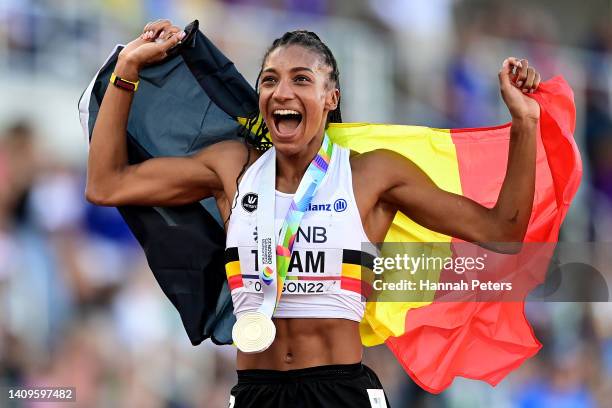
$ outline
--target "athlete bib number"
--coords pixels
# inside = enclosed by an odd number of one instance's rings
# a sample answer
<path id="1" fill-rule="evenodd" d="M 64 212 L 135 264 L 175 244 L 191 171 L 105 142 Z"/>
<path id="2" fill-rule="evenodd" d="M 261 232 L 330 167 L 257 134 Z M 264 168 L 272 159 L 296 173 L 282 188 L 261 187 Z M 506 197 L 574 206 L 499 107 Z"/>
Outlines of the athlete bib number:
<path id="1" fill-rule="evenodd" d="M 283 294 L 322 294 L 336 292 L 340 285 L 342 266 L 342 249 L 332 249 L 300 248 L 293 250 L 290 261 L 287 276 L 283 286 Z M 245 291 L 253 293 L 262 293 L 262 282 L 259 278 L 259 267 L 256 247 L 240 247 L 239 253 L 244 289 Z"/>

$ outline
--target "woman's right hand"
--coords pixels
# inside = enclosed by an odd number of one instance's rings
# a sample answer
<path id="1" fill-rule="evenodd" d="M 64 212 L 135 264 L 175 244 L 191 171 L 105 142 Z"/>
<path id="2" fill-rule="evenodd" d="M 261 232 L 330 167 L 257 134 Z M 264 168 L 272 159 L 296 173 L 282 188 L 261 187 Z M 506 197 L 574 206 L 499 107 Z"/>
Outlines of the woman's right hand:
<path id="1" fill-rule="evenodd" d="M 143 30 L 143 34 L 125 46 L 119 55 L 119 60 L 124 61 L 128 63 L 138 70 L 147 65 L 163 60 L 167 55 L 167 51 L 179 43 L 185 36 L 185 32 L 180 28 L 174 25 L 168 20 L 159 20 L 147 24 Z"/>

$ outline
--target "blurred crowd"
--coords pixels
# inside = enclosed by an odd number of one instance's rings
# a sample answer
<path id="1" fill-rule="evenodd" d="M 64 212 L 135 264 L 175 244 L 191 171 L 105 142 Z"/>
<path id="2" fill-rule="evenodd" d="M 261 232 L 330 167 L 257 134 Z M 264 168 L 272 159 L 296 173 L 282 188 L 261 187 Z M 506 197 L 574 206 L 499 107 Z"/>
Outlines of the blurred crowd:
<path id="1" fill-rule="evenodd" d="M 139 248 L 115 208 L 94 207 L 84 201 L 86 147 L 79 134 L 63 135 L 60 143 L 83 143 L 79 158 L 66 158 L 43 142 L 60 122 L 74 121 L 74 128 L 79 128 L 76 112 L 77 93 L 70 102 L 75 116 L 43 119 L 28 111 L 2 113 L 20 97 L 7 91 L 13 77 L 37 76 L 60 89 L 67 79 L 81 92 L 115 42 L 127 42 L 147 21 L 167 16 L 183 23 L 210 12 L 252 16 L 245 26 L 254 27 L 260 11 L 316 26 L 359 27 L 359 36 L 383 42 L 390 58 L 359 70 L 347 65 L 359 58 L 339 55 L 340 69 L 351 72 L 343 86 L 356 87 L 355 79 L 385 91 L 377 102 L 389 109 L 375 120 L 445 127 L 470 127 L 496 124 L 507 119 L 500 105 L 496 79 L 500 55 L 526 55 L 545 77 L 560 73 L 566 76 L 575 89 L 579 118 L 576 134 L 584 162 L 583 184 L 560 237 L 567 241 L 610 241 L 612 227 L 612 31 L 610 3 L 600 2 L 601 12 L 584 15 L 583 30 L 566 30 L 564 19 L 579 18 L 582 6 L 569 2 L 524 2 L 524 8 L 469 0 L 363 0 L 349 1 L 313 0 L 142 0 L 127 2 L 115 0 L 73 1 L 0 0 L 0 117 L 0 387 L 76 386 L 77 406 L 182 407 L 227 407 L 229 390 L 236 381 L 233 346 L 191 345 L 174 310 L 159 288 Z M 378 373 L 395 407 L 607 407 L 612 399 L 612 306 L 608 303 L 528 303 L 525 309 L 544 348 L 495 388 L 461 378 L 441 395 L 429 395 L 415 385 L 383 346 L 366 350 L 365 361 Z M 232 36 L 212 21 L 204 31 L 224 49 L 224 43 L 237 56 Z M 391 74 L 379 81 L 368 74 L 379 63 Z M 366 56 L 375 51 L 366 44 L 355 50 Z M 360 121 L 359 107 L 347 110 L 355 114 L 347 120 Z M 0 406 L 19 406 L 1 395 Z M 31 100 L 44 110 L 52 101 Z M 261 50 L 274 37 L 262 38 Z"/>

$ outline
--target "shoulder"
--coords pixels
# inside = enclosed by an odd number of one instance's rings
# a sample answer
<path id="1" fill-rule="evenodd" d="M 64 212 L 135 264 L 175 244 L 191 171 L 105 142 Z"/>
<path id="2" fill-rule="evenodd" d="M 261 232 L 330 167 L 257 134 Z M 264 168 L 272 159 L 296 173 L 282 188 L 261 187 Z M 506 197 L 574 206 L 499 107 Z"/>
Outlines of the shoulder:
<path id="1" fill-rule="evenodd" d="M 233 197 L 236 184 L 241 178 L 249 167 L 262 155 L 262 152 L 248 145 L 243 140 L 229 140 L 216 143 L 201 150 L 191 157 L 199 163 L 217 175 L 221 183 L 223 190 L 228 197 Z"/>
<path id="2" fill-rule="evenodd" d="M 262 152 L 248 145 L 240 140 L 228 140 L 216 143 L 205 148 L 194 154 L 192 157 L 208 167 L 217 170 L 225 168 L 231 168 L 240 165 L 241 169 L 246 163 L 248 167 L 261 156 Z"/>
<path id="3" fill-rule="evenodd" d="M 240 140 L 234 139 L 236 140 L 227 140 L 216 143 L 206 147 L 202 149 L 193 155 L 194 158 L 198 158 L 217 157 L 221 154 L 230 157 L 243 156 L 247 155 L 249 150 L 256 152 L 256 150 L 244 143 L 245 142 Z"/>
<path id="4" fill-rule="evenodd" d="M 222 188 L 214 195 L 217 199 L 217 204 L 224 218 L 228 217 L 231 204 L 231 198 L 235 196 L 238 184 L 246 172 L 257 159 L 264 153 L 248 145 L 242 140 L 229 140 L 214 144 L 203 149 L 194 156 L 199 162 L 212 170 L 217 176 L 221 182 Z"/>

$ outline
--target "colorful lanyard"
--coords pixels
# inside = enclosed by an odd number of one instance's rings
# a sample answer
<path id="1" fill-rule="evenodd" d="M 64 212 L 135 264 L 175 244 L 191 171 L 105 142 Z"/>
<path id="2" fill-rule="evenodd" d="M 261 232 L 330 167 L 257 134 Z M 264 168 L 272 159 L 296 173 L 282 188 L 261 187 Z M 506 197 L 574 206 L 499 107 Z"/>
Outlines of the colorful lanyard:
<path id="1" fill-rule="evenodd" d="M 333 144 L 325 133 L 320 149 L 317 154 L 311 162 L 298 186 L 284 220 L 276 245 L 276 267 L 272 264 L 274 260 L 269 258 L 269 249 L 263 247 L 268 245 L 270 241 L 275 242 L 274 226 L 275 186 L 276 171 L 275 166 L 275 151 L 268 163 L 273 164 L 265 170 L 274 169 L 274 174 L 264 174 L 261 191 L 262 205 L 262 212 L 258 212 L 257 224 L 258 228 L 258 235 L 263 239 L 259 243 L 259 261 L 262 266 L 260 270 L 264 299 L 259 311 L 271 317 L 280 299 L 290 260 L 292 250 L 300 223 L 312 200 L 321 181 L 327 172 L 333 149 Z M 259 235 L 260 228 L 264 231 L 269 230 L 272 235 Z M 277 273 L 273 273 L 275 269 Z"/>
<path id="2" fill-rule="evenodd" d="M 292 250 L 300 223 L 328 169 L 333 149 L 333 144 L 325 133 L 320 149 L 308 167 L 297 189 L 286 215 L 277 241 L 275 231 L 275 201 L 276 155 L 274 147 L 262 168 L 258 202 L 257 221 L 259 273 L 264 300 L 256 312 L 247 312 L 239 317 L 233 329 L 233 340 L 241 351 L 249 353 L 261 352 L 269 347 L 275 336 L 275 327 L 272 321 L 272 317 L 282 294 L 283 286 L 288 270 Z"/>

